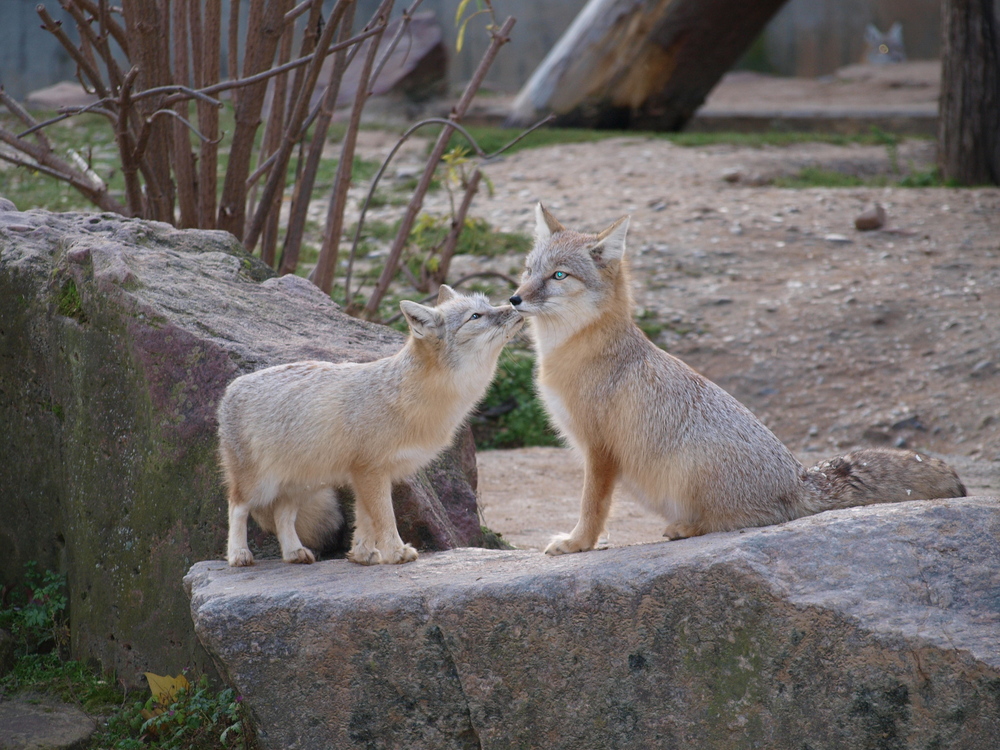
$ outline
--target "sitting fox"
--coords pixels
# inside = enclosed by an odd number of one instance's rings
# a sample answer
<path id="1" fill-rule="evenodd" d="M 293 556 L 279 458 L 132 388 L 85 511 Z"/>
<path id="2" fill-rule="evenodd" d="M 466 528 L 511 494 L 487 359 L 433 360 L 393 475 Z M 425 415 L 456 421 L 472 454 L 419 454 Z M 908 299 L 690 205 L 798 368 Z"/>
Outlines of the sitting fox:
<path id="1" fill-rule="evenodd" d="M 947 463 L 908 451 L 864 449 L 826 462 L 807 471 L 756 417 L 728 393 L 649 341 L 633 321 L 628 262 L 624 250 L 629 217 L 622 218 L 597 235 L 567 230 L 539 204 L 536 209 L 536 243 L 526 260 L 521 283 L 509 302 L 527 317 L 538 356 L 537 388 L 556 427 L 583 456 L 585 474 L 579 521 L 570 534 L 557 536 L 545 550 L 549 556 L 594 549 L 608 519 L 613 488 L 619 481 L 643 503 L 669 520 L 664 535 L 671 539 L 778 523 L 829 509 L 876 503 L 966 495 L 964 487 Z"/>
<path id="2" fill-rule="evenodd" d="M 442 285 L 435 309 L 406 300 L 399 304 L 410 328 L 410 337 L 398 354 L 365 364 L 304 361 L 272 367 L 236 378 L 228 387 L 218 408 L 220 459 L 228 492 L 229 514 L 228 562 L 232 566 L 252 565 L 254 559 L 247 545 L 247 517 L 251 514 L 263 529 L 277 534 L 285 562 L 313 563 L 315 549 L 344 523 L 333 488 L 350 484 L 356 496 L 356 526 L 349 559 L 360 564 L 394 564 L 416 560 L 417 552 L 399 537 L 391 500 L 391 485 L 422 467 L 452 442 L 455 432 L 489 386 L 503 345 L 522 327 L 523 317 L 510 306 L 492 307 L 483 295 L 463 296 Z"/>

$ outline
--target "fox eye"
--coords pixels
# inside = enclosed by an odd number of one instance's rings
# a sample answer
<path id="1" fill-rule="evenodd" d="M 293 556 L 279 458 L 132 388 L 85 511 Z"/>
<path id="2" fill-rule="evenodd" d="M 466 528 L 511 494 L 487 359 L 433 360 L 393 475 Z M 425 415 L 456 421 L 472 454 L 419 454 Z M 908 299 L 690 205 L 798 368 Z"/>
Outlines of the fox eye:
<path id="1" fill-rule="evenodd" d="M 553 274 L 552 278 L 556 280 L 564 280 L 567 276 L 566 272 L 561 271 L 557 271 Z"/>
<path id="2" fill-rule="evenodd" d="M 482 317 L 483 316 L 479 313 L 474 313 L 470 316 L 469 320 L 476 320 Z"/>

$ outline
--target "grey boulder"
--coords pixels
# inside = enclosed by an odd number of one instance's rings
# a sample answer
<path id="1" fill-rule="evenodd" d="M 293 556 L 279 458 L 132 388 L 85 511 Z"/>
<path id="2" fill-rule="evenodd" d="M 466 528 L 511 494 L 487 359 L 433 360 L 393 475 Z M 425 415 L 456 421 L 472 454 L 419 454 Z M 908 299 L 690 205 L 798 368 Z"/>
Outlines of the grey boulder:
<path id="1" fill-rule="evenodd" d="M 226 502 L 217 465 L 216 405 L 228 383 L 240 373 L 300 359 L 367 361 L 396 352 L 405 340 L 399 332 L 345 316 L 327 296 L 303 278 L 275 276 L 225 232 L 189 230 L 107 214 L 19 212 L 0 200 L 0 498 L 0 581 L 17 582 L 28 560 L 67 574 L 74 657 L 95 659 L 136 685 L 143 671 L 175 675 L 185 666 L 212 667 L 194 635 L 180 579 L 194 561 L 223 557 L 226 540 Z M 475 458 L 470 432 L 463 431 L 452 448 L 427 469 L 394 489 L 402 536 L 421 549 L 440 550 L 481 541 L 475 497 Z M 258 531 L 250 542 L 257 552 L 274 540 Z"/>
<path id="2" fill-rule="evenodd" d="M 464 549 L 434 554 L 402 567 L 365 568 L 337 559 L 306 568 L 270 564 L 235 570 L 213 561 L 196 564 L 185 578 L 197 635 L 260 720 L 262 746 L 269 748 L 745 748 L 996 748 L 1000 723 L 1000 500 L 975 497 L 874 506 L 830 512 L 772 527 L 551 558 L 537 553 Z"/>

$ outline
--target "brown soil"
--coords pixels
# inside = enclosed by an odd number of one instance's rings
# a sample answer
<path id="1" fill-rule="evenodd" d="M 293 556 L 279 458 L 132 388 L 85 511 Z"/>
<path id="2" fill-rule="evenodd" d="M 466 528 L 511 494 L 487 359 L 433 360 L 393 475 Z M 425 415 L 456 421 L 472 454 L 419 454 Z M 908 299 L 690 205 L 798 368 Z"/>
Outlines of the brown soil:
<path id="1" fill-rule="evenodd" d="M 663 327 L 656 341 L 736 396 L 808 463 L 866 445 L 903 445 L 949 455 L 973 492 L 997 494 L 1000 489 L 1000 190 L 869 188 L 791 190 L 726 182 L 727 169 L 746 174 L 794 173 L 805 164 L 869 174 L 890 171 L 886 148 L 813 144 L 779 148 L 752 149 L 724 146 L 691 149 L 639 138 L 520 152 L 487 170 L 496 187 L 494 198 L 479 198 L 475 211 L 500 228 L 530 232 L 533 202 L 542 199 L 565 225 L 596 232 L 624 213 L 631 214 L 630 244 L 636 301 L 640 314 Z M 572 528 L 581 473 L 561 451 L 536 451 L 483 454 L 481 489 L 486 520 L 519 546 L 540 547 L 549 533 Z M 609 528 L 613 544 L 656 539 L 663 523 L 626 504 Z M 854 218 L 876 200 L 888 211 L 888 230 L 862 233 L 854 229 Z M 931 163 L 934 145 L 916 140 L 900 147 L 899 162 Z"/>
<path id="2" fill-rule="evenodd" d="M 1000 494 L 1000 189 L 811 188 L 782 190 L 767 183 L 808 166 L 867 176 L 928 168 L 934 163 L 934 143 L 916 140 L 902 143 L 894 162 L 885 146 L 806 144 L 758 149 L 734 146 L 683 148 L 665 141 L 638 137 L 522 151 L 486 167 L 495 193 L 478 195 L 471 212 L 502 230 L 531 233 L 534 202 L 542 200 L 561 222 L 574 229 L 598 231 L 625 213 L 632 215 L 629 241 L 637 314 L 659 329 L 654 341 L 722 386 L 750 408 L 808 464 L 862 446 L 906 446 L 946 456 L 958 469 L 972 494 Z M 540 548 L 552 532 L 571 530 L 583 473 L 571 455 L 557 448 L 481 453 L 480 490 L 485 521 L 519 547 Z M 615 545 L 659 539 L 664 521 L 619 497 L 609 539 Z M 488 267 L 517 276 L 523 258 L 461 258 L 453 265 L 453 277 Z M 889 214 L 885 230 L 859 232 L 853 219 L 875 201 Z M 425 210 L 446 215 L 448 198 L 443 192 L 428 199 Z M 509 292 L 497 286 L 494 298 L 501 299 Z"/>

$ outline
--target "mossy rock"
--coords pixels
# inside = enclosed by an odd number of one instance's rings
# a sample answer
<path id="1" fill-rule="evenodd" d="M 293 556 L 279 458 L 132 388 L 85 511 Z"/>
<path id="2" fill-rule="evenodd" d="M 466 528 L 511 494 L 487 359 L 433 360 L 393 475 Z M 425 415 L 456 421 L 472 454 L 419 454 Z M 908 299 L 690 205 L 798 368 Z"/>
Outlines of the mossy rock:
<path id="1" fill-rule="evenodd" d="M 6 426 L 0 439 L 0 515 L 0 581 L 18 582 L 27 560 L 67 574 L 74 657 L 95 658 L 134 684 L 144 671 L 173 675 L 186 666 L 213 670 L 195 637 L 180 580 L 194 561 L 224 557 L 226 536 L 226 502 L 216 461 L 216 405 L 229 381 L 247 371 L 294 360 L 365 361 L 393 353 L 404 339 L 394 330 L 350 318 L 309 282 L 296 277 L 279 278 L 226 232 L 189 230 L 107 214 L 0 211 L 0 421 Z M 394 488 L 401 532 L 424 550 L 482 543 L 475 501 L 475 457 L 468 431 L 430 470 Z M 336 555 L 350 540 L 342 536 L 326 551 Z M 266 538 L 258 531 L 252 542 L 267 552 Z"/>

